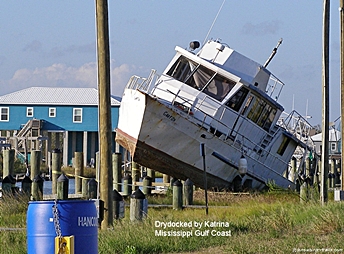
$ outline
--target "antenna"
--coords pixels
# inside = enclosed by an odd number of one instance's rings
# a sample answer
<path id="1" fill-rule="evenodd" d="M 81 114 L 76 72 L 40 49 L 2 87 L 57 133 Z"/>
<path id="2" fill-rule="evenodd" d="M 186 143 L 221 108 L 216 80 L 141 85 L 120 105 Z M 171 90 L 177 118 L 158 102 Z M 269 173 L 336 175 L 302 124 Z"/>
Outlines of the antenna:
<path id="1" fill-rule="evenodd" d="M 203 46 L 205 44 L 208 37 L 217 19 L 219 14 L 221 11 L 224 4 L 226 0 L 224 0 L 214 20 L 208 32 L 202 45 Z"/>
<path id="2" fill-rule="evenodd" d="M 282 37 L 278 42 L 276 46 L 273 50 L 271 54 L 267 60 L 263 67 L 266 68 L 270 62 L 277 52 L 278 47 L 279 47 L 283 40 Z"/>

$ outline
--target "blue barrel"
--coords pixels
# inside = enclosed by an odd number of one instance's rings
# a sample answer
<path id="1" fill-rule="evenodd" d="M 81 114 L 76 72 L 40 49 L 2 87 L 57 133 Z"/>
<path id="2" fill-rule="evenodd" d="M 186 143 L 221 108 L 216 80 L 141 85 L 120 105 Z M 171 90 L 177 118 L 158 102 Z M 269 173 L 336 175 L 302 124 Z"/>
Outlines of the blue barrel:
<path id="1" fill-rule="evenodd" d="M 98 254 L 98 224 L 97 213 L 94 201 L 86 200 L 58 200 L 57 203 L 58 215 L 62 236 L 74 236 L 74 253 L 79 253 Z M 53 211 L 54 201 L 35 201 L 29 203 L 27 214 L 27 253 L 32 254 L 53 254 L 55 251 L 55 240 L 56 234 L 53 216 Z"/>

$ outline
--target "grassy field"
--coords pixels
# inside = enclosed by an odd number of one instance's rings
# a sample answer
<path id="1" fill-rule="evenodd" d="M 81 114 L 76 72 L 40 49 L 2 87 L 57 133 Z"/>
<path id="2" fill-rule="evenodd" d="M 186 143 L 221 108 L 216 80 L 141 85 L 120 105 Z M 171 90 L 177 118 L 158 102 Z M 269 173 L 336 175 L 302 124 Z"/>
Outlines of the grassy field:
<path id="1" fill-rule="evenodd" d="M 126 208 L 125 218 L 120 221 L 116 221 L 113 228 L 105 231 L 99 231 L 98 248 L 100 253 L 133 253 L 237 253 L 344 253 L 343 234 L 344 228 L 343 203 L 330 201 L 326 206 L 322 206 L 315 202 L 301 203 L 297 194 L 290 192 L 271 192 L 236 195 L 228 193 L 215 193 L 209 192 L 209 214 L 205 215 L 205 210 L 201 208 L 187 208 L 181 211 L 170 208 L 149 208 L 147 218 L 142 222 L 134 223 L 129 220 L 129 208 Z M 25 228 L 27 203 L 24 198 L 8 200 L 4 198 L 0 203 L 0 228 Z M 26 253 L 26 234 L 24 229 L 16 231 L 0 231 L 0 253 Z M 167 197 L 149 197 L 149 203 L 162 204 L 171 202 L 171 198 L 168 194 Z M 197 191 L 194 195 L 195 204 L 203 204 L 204 195 L 202 191 Z M 161 236 L 160 230 L 172 234 L 182 234 L 179 236 Z M 161 225 L 164 223 L 173 224 L 164 229 Z M 181 236 L 189 232 L 192 236 Z"/>

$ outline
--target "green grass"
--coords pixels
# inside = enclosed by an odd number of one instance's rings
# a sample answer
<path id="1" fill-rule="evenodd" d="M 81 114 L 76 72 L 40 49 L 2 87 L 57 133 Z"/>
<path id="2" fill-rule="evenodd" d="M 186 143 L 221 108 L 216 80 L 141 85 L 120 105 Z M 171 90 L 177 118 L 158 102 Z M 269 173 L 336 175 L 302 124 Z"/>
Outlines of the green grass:
<path id="1" fill-rule="evenodd" d="M 119 221 L 115 221 L 113 228 L 108 230 L 99 231 L 98 249 L 100 253 L 125 253 L 129 254 L 142 253 L 187 253 L 191 252 L 200 253 L 204 250 L 215 253 L 290 253 L 300 250 L 308 251 L 333 250 L 344 249 L 342 241 L 344 229 L 343 203 L 330 201 L 326 206 L 321 206 L 316 202 L 300 203 L 299 197 L 291 192 L 278 192 L 252 193 L 248 195 L 235 195 L 228 193 L 217 193 L 209 192 L 209 212 L 207 216 L 204 209 L 189 208 L 179 211 L 168 208 L 149 208 L 147 218 L 141 222 L 135 223 L 129 220 L 129 207 L 126 208 L 125 218 Z M 165 230 L 186 231 L 192 231 L 193 237 L 156 236 L 155 231 L 162 228 L 156 227 L 156 222 L 201 222 L 212 221 L 227 222 L 229 227 L 202 227 L 201 231 L 211 230 L 224 231 L 231 230 L 231 236 L 196 236 L 196 227 L 190 227 L 181 228 L 173 227 Z M 4 199 L 0 201 L 0 227 L 21 228 L 26 228 L 26 213 L 27 203 L 25 198 L 12 198 L 13 200 Z M 26 230 L 22 231 L 0 231 L 0 253 L 26 253 Z M 149 203 L 164 204 L 172 200 L 168 194 L 167 197 L 159 196 L 149 198 Z M 196 191 L 194 195 L 195 203 L 204 204 L 204 192 Z"/>

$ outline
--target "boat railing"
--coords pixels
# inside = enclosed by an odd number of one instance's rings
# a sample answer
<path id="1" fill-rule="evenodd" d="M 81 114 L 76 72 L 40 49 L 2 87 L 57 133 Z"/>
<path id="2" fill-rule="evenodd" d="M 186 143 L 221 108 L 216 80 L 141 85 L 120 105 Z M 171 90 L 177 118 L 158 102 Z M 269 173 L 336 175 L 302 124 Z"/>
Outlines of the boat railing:
<path id="1" fill-rule="evenodd" d="M 198 111 L 202 113 L 203 117 L 200 119 L 194 118 L 197 122 L 200 127 L 205 129 L 211 134 L 216 136 L 250 158 L 260 163 L 259 159 L 255 158 L 252 154 L 256 154 L 255 150 L 261 150 L 260 155 L 267 154 L 272 157 L 272 161 L 278 161 L 284 164 L 287 169 L 286 171 L 290 173 L 290 167 L 289 163 L 283 160 L 266 149 L 259 144 L 244 136 L 244 135 L 223 123 L 222 118 L 226 115 L 225 112 L 230 110 L 222 106 L 223 111 L 219 114 L 220 118 L 218 119 L 213 116 L 206 113 L 202 108 L 203 103 L 205 103 L 206 98 L 203 98 L 199 103 L 197 107 L 193 107 L 189 100 L 179 95 L 179 90 L 177 93 L 167 90 L 167 92 L 172 94 L 175 96 L 174 101 L 178 99 L 182 101 L 186 104 L 188 104 L 189 110 L 191 107 L 194 112 Z M 245 121 L 249 121 L 249 120 L 238 113 L 238 117 Z M 271 171 L 273 171 L 277 174 L 282 175 L 266 165 Z M 221 129 L 221 135 L 217 132 Z M 276 126 L 277 128 L 281 128 L 280 126 Z M 277 130 L 273 133 L 279 132 Z"/>
<path id="2" fill-rule="evenodd" d="M 277 101 L 281 93 L 284 86 L 284 83 L 275 76 L 272 74 L 270 74 L 270 79 L 269 77 L 268 83 L 266 87 L 266 91 L 265 91 L 269 96 Z"/>
<path id="3" fill-rule="evenodd" d="M 306 119 L 306 118 L 299 114 L 297 111 L 293 110 L 290 114 L 283 112 L 278 122 L 278 124 L 286 129 L 292 134 L 300 140 L 305 143 L 309 146 L 313 147 L 313 143 L 310 137 L 310 133 L 313 128 L 313 127 Z"/>
<path id="4" fill-rule="evenodd" d="M 126 88 L 135 90 L 137 89 L 145 92 L 149 92 L 151 90 L 152 84 L 155 84 L 155 82 L 160 76 L 161 75 L 157 74 L 156 70 L 152 69 L 148 77 L 146 78 L 145 78 L 135 75 L 130 78 L 126 86 Z"/>

